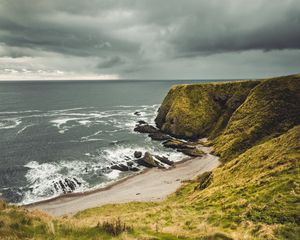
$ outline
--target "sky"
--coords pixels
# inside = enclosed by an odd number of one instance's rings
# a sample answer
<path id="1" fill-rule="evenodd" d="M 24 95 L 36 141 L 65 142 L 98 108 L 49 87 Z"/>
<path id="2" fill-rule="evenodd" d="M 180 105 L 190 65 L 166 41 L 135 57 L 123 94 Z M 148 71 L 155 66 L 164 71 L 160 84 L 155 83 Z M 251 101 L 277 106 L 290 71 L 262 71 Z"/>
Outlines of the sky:
<path id="1" fill-rule="evenodd" d="M 55 80 L 141 79 L 234 79 L 259 78 L 300 73 L 300 0 L 155 0 L 12 0 L 0 0 L 0 80 Z"/>

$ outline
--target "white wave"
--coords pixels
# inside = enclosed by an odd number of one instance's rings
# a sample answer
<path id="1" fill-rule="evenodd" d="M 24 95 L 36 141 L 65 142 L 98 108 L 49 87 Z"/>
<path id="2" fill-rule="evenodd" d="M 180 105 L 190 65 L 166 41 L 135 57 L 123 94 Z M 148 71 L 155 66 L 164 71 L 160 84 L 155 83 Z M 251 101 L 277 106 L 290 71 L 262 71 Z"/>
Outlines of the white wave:
<path id="1" fill-rule="evenodd" d="M 85 139 L 78 141 L 81 142 L 91 142 L 98 141 L 102 141 L 105 139 L 99 138 L 87 138 L 89 139 Z"/>
<path id="2" fill-rule="evenodd" d="M 91 109 L 94 107 L 78 107 L 76 108 L 72 108 L 64 109 L 52 110 L 49 112 L 65 112 L 77 110 Z"/>
<path id="3" fill-rule="evenodd" d="M 19 134 L 26 130 L 28 128 L 34 125 L 32 124 L 25 126 L 16 133 Z"/>
<path id="4" fill-rule="evenodd" d="M 101 156 L 107 161 L 112 164 L 123 163 L 130 160 L 134 160 L 134 153 L 135 151 L 139 151 L 143 153 L 147 151 L 154 155 L 166 156 L 167 157 L 174 162 L 182 160 L 182 159 L 185 155 L 179 152 L 173 151 L 175 150 L 163 149 L 158 149 L 154 147 L 148 145 L 144 146 L 143 147 L 134 145 L 135 146 L 117 146 L 105 149 L 100 152 Z"/>
<path id="5" fill-rule="evenodd" d="M 81 120 L 77 122 L 80 124 L 85 126 L 88 125 L 86 126 L 91 125 L 91 121 L 89 120 Z"/>
<path id="6" fill-rule="evenodd" d="M 113 170 L 109 173 L 105 175 L 109 178 L 109 179 L 114 180 L 118 178 L 120 174 L 120 171 L 116 170 Z"/>
<path id="7" fill-rule="evenodd" d="M 74 192 L 81 192 L 86 190 L 89 186 L 87 182 L 82 179 L 81 175 L 85 170 L 87 166 L 85 162 L 79 161 L 73 161 L 71 162 L 63 161 L 59 163 L 39 163 L 33 160 L 24 166 L 29 168 L 29 169 L 25 176 L 29 184 L 30 190 L 25 193 L 22 203 L 26 204 L 46 199 L 50 197 L 54 197 L 63 194 L 63 190 L 59 188 L 56 192 L 53 184 L 68 178 L 70 179 L 75 178 L 82 184 L 78 186 Z"/>
<path id="8" fill-rule="evenodd" d="M 59 133 L 63 134 L 64 133 L 71 128 L 75 126 L 70 125 L 68 126 L 62 126 L 68 123 L 66 122 L 73 121 L 77 120 L 77 118 L 58 118 L 60 119 L 56 119 L 49 121 L 52 123 L 59 129 Z"/>
<path id="9" fill-rule="evenodd" d="M 3 115 L 6 114 L 4 115 L 9 114 L 20 114 L 27 113 L 40 112 L 40 110 L 28 110 L 24 111 L 12 111 L 0 112 L 0 115 Z"/>
<path id="10" fill-rule="evenodd" d="M 11 118 L 12 119 L 4 119 L 0 120 L 0 129 L 10 129 L 15 128 L 23 122 L 19 119 L 15 119 Z"/>

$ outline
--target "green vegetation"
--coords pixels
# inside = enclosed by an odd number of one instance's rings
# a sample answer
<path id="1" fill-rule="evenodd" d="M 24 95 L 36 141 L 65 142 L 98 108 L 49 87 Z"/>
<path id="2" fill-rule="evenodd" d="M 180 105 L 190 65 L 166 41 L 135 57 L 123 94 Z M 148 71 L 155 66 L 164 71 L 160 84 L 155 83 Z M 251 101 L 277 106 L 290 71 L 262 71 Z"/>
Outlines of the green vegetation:
<path id="1" fill-rule="evenodd" d="M 247 81 L 212 84 L 178 85 L 171 89 L 161 105 L 156 121 L 157 125 L 164 131 L 172 135 L 190 139 L 202 137 L 209 137 L 215 148 L 215 153 L 221 156 L 221 161 L 227 161 L 255 145 L 279 135 L 294 126 L 300 123 L 300 119 L 299 115 L 300 109 L 300 75 L 291 75 L 293 76 L 281 77 L 258 81 Z"/>
<path id="2" fill-rule="evenodd" d="M 158 115 L 155 121 L 158 127 L 164 131 L 178 137 L 185 138 L 195 138 L 206 137 L 207 135 L 216 136 L 219 134 L 226 125 L 231 115 L 245 100 L 251 90 L 261 82 L 258 81 L 246 81 L 242 82 L 234 82 L 222 83 L 183 85 L 177 85 L 171 88 L 171 89 L 164 100 L 159 110 Z"/>
<path id="3" fill-rule="evenodd" d="M 123 204 L 112 204 L 85 210 L 72 217 L 54 218 L 38 211 L 32 212 L 0 202 L 0 239 L 145 239 L 212 239 L 300 239 L 300 170 L 299 166 L 300 154 L 300 77 L 295 75 L 276 79 L 219 84 L 191 85 L 180 85 L 172 88 L 161 106 L 156 122 L 165 131 L 174 135 L 192 139 L 208 136 L 211 144 L 215 146 L 215 152 L 220 155 L 223 164 L 211 172 L 206 172 L 193 181 L 185 182 L 182 187 L 162 202 L 134 202 Z"/>

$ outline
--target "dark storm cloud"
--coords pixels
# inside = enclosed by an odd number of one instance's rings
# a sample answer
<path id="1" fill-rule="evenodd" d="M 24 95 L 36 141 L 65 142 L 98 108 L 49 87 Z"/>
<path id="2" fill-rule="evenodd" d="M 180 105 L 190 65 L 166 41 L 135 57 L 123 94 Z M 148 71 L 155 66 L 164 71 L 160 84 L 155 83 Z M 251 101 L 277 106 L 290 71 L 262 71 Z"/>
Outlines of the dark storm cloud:
<path id="1" fill-rule="evenodd" d="M 83 62 L 81 71 L 87 71 L 102 74 L 117 74 L 123 77 L 132 77 L 149 78 L 153 77 L 152 72 L 156 72 L 155 77 L 163 76 L 165 69 L 174 66 L 189 77 L 192 70 L 188 66 L 192 65 L 196 68 L 205 65 L 204 61 L 207 56 L 219 55 L 220 58 L 209 58 L 217 62 L 225 53 L 231 54 L 253 50 L 258 59 L 261 55 L 275 56 L 268 53 L 270 51 L 277 51 L 291 54 L 290 49 L 297 53 L 300 48 L 300 2 L 296 0 L 255 0 L 251 1 L 241 0 L 212 0 L 208 1 L 200 0 L 151 0 L 89 0 L 85 1 L 77 0 L 53 0 L 49 1 L 27 0 L 1 0 L 0 5 L 0 58 L 21 58 L 28 57 L 27 63 L 31 66 L 37 59 L 44 66 L 48 65 L 55 69 L 77 72 L 79 67 L 78 62 Z M 256 62 L 247 62 L 255 67 Z M 270 64 L 276 64 L 269 59 Z M 299 52 L 296 57 L 300 60 Z M 61 64 L 56 64 L 54 59 Z"/>

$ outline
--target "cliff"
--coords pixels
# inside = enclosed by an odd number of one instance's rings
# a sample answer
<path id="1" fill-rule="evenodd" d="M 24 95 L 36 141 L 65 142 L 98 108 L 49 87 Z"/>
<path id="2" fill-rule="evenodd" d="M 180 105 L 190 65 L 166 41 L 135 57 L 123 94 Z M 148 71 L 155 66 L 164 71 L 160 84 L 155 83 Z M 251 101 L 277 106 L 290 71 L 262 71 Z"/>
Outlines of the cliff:
<path id="1" fill-rule="evenodd" d="M 215 153 L 221 156 L 223 161 L 229 160 L 255 145 L 279 135 L 294 126 L 300 123 L 300 119 L 299 115 L 300 109 L 300 75 L 289 76 L 257 81 L 245 81 L 225 83 L 202 84 L 188 85 L 179 85 L 175 86 L 170 90 L 159 109 L 157 117 L 155 121 L 157 125 L 161 130 L 174 136 L 190 139 L 194 139 L 208 136 L 215 148 Z"/>

